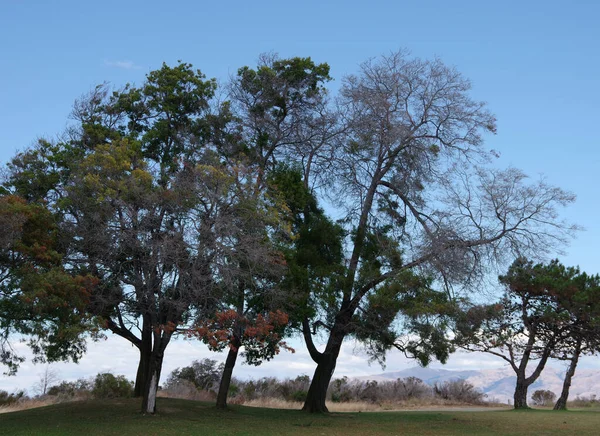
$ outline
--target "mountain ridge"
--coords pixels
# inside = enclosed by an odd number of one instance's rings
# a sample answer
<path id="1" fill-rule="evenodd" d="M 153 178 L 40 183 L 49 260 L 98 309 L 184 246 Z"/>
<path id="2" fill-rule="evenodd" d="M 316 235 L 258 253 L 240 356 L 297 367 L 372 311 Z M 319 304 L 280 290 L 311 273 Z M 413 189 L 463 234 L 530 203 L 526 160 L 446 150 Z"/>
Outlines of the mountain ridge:
<path id="1" fill-rule="evenodd" d="M 463 379 L 487 395 L 487 399 L 502 402 L 512 402 L 516 381 L 515 372 L 509 367 L 480 370 L 451 370 L 436 368 L 412 367 L 404 370 L 389 372 L 367 376 L 354 377 L 359 380 L 389 381 L 400 378 L 417 377 L 427 384 L 431 385 L 459 379 Z M 592 369 L 582 369 L 577 371 L 573 378 L 569 396 L 572 400 L 578 396 L 589 397 L 600 394 L 600 370 Z M 546 367 L 538 380 L 529 387 L 529 397 L 538 389 L 550 390 L 559 396 L 562 390 L 563 380 L 565 369 L 550 367 Z"/>

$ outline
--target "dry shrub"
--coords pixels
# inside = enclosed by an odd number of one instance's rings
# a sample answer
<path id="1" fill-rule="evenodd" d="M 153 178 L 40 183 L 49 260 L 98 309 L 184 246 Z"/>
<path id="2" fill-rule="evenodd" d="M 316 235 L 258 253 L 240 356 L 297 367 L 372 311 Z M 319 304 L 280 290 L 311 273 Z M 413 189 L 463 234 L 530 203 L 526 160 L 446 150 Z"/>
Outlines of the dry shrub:
<path id="1" fill-rule="evenodd" d="M 179 381 L 170 383 L 167 388 L 161 389 L 158 393 L 158 397 L 185 399 L 199 401 L 214 401 L 216 398 L 216 394 L 212 391 L 197 389 L 193 382 L 186 380 L 179 380 Z"/>
<path id="2" fill-rule="evenodd" d="M 8 405 L 0 407 L 0 413 L 5 413 L 18 411 L 47 406 L 59 403 L 62 401 L 57 397 L 53 396 L 45 396 L 43 397 L 39 397 L 33 398 L 25 397 L 15 403 Z"/>
<path id="3" fill-rule="evenodd" d="M 276 398 L 263 398 L 246 401 L 242 403 L 236 403 L 235 398 L 227 402 L 234 404 L 242 404 L 246 406 L 253 407 L 265 408 L 286 409 L 294 409 L 298 410 L 302 408 L 303 404 L 304 403 L 298 402 L 287 401 L 282 399 Z"/>
<path id="4" fill-rule="evenodd" d="M 479 404 L 483 402 L 485 397 L 484 393 L 476 389 L 473 385 L 462 379 L 457 380 L 447 381 L 440 384 L 436 383 L 433 388 L 435 395 L 442 399 L 461 404 Z"/>
<path id="5" fill-rule="evenodd" d="M 575 399 L 567 402 L 568 408 L 583 408 L 596 407 L 600 406 L 600 401 L 596 397 L 596 395 L 586 396 L 581 396 L 577 395 Z"/>

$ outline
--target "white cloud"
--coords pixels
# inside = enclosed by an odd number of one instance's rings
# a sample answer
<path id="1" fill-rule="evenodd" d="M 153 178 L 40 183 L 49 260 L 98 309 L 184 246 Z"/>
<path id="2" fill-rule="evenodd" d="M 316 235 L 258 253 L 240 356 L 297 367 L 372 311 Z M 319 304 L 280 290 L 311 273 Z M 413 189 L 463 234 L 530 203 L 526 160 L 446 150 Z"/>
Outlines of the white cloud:
<path id="1" fill-rule="evenodd" d="M 129 60 L 118 60 L 114 61 L 110 60 L 105 60 L 104 62 L 106 66 L 129 70 L 134 69 L 138 69 L 142 68 L 142 67 Z"/>

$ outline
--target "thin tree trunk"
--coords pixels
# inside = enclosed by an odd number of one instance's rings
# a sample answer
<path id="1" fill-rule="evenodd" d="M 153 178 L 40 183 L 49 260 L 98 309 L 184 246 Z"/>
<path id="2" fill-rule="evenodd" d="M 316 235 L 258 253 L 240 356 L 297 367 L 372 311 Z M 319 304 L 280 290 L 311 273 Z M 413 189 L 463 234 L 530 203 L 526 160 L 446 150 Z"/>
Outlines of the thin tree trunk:
<path id="1" fill-rule="evenodd" d="M 574 376 L 578 362 L 580 354 L 581 343 L 578 341 L 573 357 L 572 355 L 571 361 L 566 373 L 561 394 L 554 406 L 554 410 L 566 410 L 566 407 L 570 388 L 573 375 Z"/>
<path id="2" fill-rule="evenodd" d="M 527 382 L 524 374 L 517 374 L 517 381 L 515 390 L 514 395 L 514 409 L 525 409 L 529 408 L 527 402 L 527 397 L 529 384 Z"/>
<path id="3" fill-rule="evenodd" d="M 235 339 L 232 344 L 235 347 L 230 347 L 222 375 L 218 392 L 216 406 L 219 409 L 225 409 L 227 406 L 227 398 L 232 377 L 233 370 L 237 359 L 239 347 L 240 346 L 239 341 Z"/>

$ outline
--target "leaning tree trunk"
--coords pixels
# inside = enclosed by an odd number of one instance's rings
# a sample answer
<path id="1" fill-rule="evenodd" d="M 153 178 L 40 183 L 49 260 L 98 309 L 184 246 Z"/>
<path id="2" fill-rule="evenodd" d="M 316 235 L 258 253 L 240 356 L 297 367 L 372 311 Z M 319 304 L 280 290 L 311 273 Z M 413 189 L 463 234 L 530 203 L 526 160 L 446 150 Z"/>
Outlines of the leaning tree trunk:
<path id="1" fill-rule="evenodd" d="M 310 385 L 304 405 L 302 410 L 311 413 L 327 413 L 328 409 L 326 406 L 326 397 L 328 388 L 335 369 L 337 357 L 327 351 L 323 353 L 321 361 L 317 366 Z"/>
<path id="2" fill-rule="evenodd" d="M 559 398 L 554 406 L 553 410 L 566 410 L 567 402 L 572 379 L 575 373 L 581 351 L 580 350 L 581 344 L 582 343 L 578 342 L 573 356 L 571 359 L 571 361 L 566 373 L 561 394 Z"/>
<path id="3" fill-rule="evenodd" d="M 529 408 L 527 402 L 527 397 L 529 384 L 527 382 L 524 374 L 517 374 L 517 381 L 515 390 L 514 395 L 514 409 L 525 409 Z"/>
<path id="4" fill-rule="evenodd" d="M 230 347 L 220 382 L 216 405 L 217 409 L 225 409 L 227 406 L 227 398 L 232 377 L 233 370 L 237 359 L 240 342 L 236 337 L 232 342 L 232 347 Z"/>

